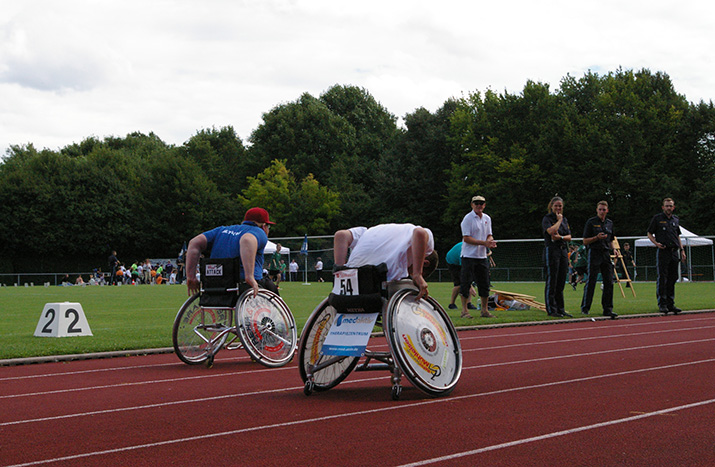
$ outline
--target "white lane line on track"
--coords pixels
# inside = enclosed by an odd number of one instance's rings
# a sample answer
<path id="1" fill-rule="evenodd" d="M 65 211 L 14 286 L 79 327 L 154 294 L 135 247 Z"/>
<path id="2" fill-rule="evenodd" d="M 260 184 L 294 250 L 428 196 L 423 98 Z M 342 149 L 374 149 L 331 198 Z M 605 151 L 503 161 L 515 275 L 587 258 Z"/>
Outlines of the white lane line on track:
<path id="1" fill-rule="evenodd" d="M 403 464 L 398 467 L 413 467 L 427 465 L 439 462 L 457 459 L 482 453 L 516 446 L 557 437 L 569 435 L 586 431 L 639 420 L 651 417 L 699 407 L 715 403 L 715 399 L 710 399 L 702 401 L 669 408 L 629 417 L 583 426 L 561 431 L 549 433 L 543 435 L 522 439 L 449 455 L 424 460 L 407 464 Z"/>
<path id="2" fill-rule="evenodd" d="M 45 422 L 55 420 L 97 415 L 137 410 L 151 409 L 176 405 L 216 401 L 219 400 L 275 393 L 303 390 L 302 384 L 301 386 L 250 392 L 238 394 L 230 394 L 213 396 L 202 398 L 175 401 L 120 408 L 102 410 L 40 418 L 5 422 L 0 423 L 0 427 L 30 423 Z M 388 377 L 375 377 L 343 382 L 342 385 L 347 384 L 361 382 L 374 381 L 387 378 Z"/>
<path id="3" fill-rule="evenodd" d="M 185 366 L 183 362 L 175 361 L 177 362 L 152 364 L 146 365 L 126 366 L 111 368 L 105 368 L 53 373 L 6 377 L 0 378 L 0 382 L 5 381 L 40 378 L 69 376 L 101 372 L 128 370 L 139 368 L 149 368 L 173 366 Z M 585 328 L 575 328 L 552 330 L 543 330 L 530 332 L 506 334 L 498 334 L 483 336 L 460 337 L 460 342 L 479 339 L 487 339 L 549 334 L 551 333 L 578 332 L 588 330 L 602 330 L 607 329 L 602 326 L 592 326 Z M 668 321 L 670 322 L 648 323 L 632 323 L 616 326 L 609 326 L 608 330 L 612 330 L 617 327 L 626 327 L 643 326 L 655 324 L 676 324 L 684 322 L 682 321 Z M 239 356 L 241 357 L 222 358 L 216 362 L 224 363 L 234 361 L 249 360 L 249 356 Z M 703 327 L 689 328 L 671 329 L 659 331 L 652 331 L 641 333 L 644 334 L 651 334 L 657 332 L 674 332 L 683 330 L 702 329 Z M 507 346 L 491 347 L 473 349 L 467 349 L 462 351 L 485 350 L 503 348 Z M 612 336 L 595 336 L 576 339 L 579 340 L 606 338 L 613 337 Z M 689 319 L 688 322 L 701 321 L 713 321 L 715 317 L 710 319 L 702 318 Z M 371 348 L 387 348 L 387 344 L 382 344 Z M 533 343 L 515 344 L 516 345 L 536 345 L 540 342 Z M 562 341 L 551 341 L 551 343 L 568 342 L 568 340 Z M 568 320 L 557 324 L 569 324 Z M 471 330 L 459 332 L 473 332 Z M 639 334 L 629 334 L 632 335 L 641 335 Z"/>
<path id="4" fill-rule="evenodd" d="M 6 377 L 0 378 L 0 382 L 3 381 L 18 380 L 40 378 L 53 377 L 72 376 L 82 374 L 115 371 L 149 368 L 154 368 L 172 366 L 179 366 L 183 367 L 187 365 L 180 361 L 175 361 L 168 363 L 159 363 L 142 365 L 102 368 L 53 373 L 29 375 Z M 242 357 L 223 358 L 215 361 L 222 363 L 232 361 L 237 361 L 244 360 L 249 361 L 250 357 L 246 355 Z"/>
<path id="5" fill-rule="evenodd" d="M 516 332 L 508 334 L 491 334 L 465 337 L 464 339 L 460 338 L 460 341 L 465 340 L 488 339 L 525 336 L 568 332 L 572 333 L 584 331 L 600 331 L 611 330 L 619 328 L 627 328 L 660 325 L 671 325 L 682 324 L 685 322 L 690 323 L 698 321 L 711 321 L 715 320 L 715 314 L 710 318 L 703 318 L 685 319 L 669 321 L 662 321 L 648 320 L 641 322 L 628 323 L 631 320 L 618 321 L 608 320 L 601 323 L 608 323 L 608 327 L 601 325 L 594 325 L 586 327 L 580 327 L 576 328 L 572 327 L 557 329 L 540 330 L 536 331 Z M 563 320 L 553 322 L 554 326 L 560 325 L 579 324 L 584 322 Z M 480 332 L 496 330 L 502 330 L 505 328 L 494 328 L 492 329 L 483 329 L 477 330 Z M 536 327 L 524 325 L 521 329 L 529 327 Z"/>
<path id="6" fill-rule="evenodd" d="M 500 349 L 537 345 L 547 345 L 572 342 L 581 342 L 591 340 L 607 339 L 627 337 L 641 336 L 684 331 L 689 331 L 715 328 L 715 324 L 714 326 L 702 326 L 691 328 L 674 329 L 618 334 L 614 334 L 599 336 L 582 337 L 547 341 L 528 342 L 486 347 L 481 347 L 469 349 L 462 349 L 463 352 L 467 352 Z"/>
<path id="7" fill-rule="evenodd" d="M 706 342 L 715 341 L 715 338 L 713 338 L 696 340 L 672 343 L 663 343 L 651 345 L 628 348 L 603 350 L 596 351 L 577 354 L 552 356 L 550 357 L 542 357 L 533 359 L 521 360 L 498 363 L 492 363 L 474 366 L 464 367 L 463 370 L 493 367 L 520 364 L 539 362 L 544 361 L 578 357 L 597 356 L 607 353 L 612 353 L 646 349 L 664 347 L 687 344 Z"/>
<path id="8" fill-rule="evenodd" d="M 181 362 L 177 356 L 177 361 L 166 363 L 151 363 L 147 365 L 138 365 L 120 366 L 108 368 L 95 368 L 88 370 L 80 370 L 68 371 L 57 373 L 46 373 L 34 375 L 10 376 L 4 378 L 0 378 L 0 381 L 10 381 L 22 379 L 47 378 L 57 376 L 71 376 L 92 373 L 101 373 L 107 371 L 133 370 L 139 368 L 158 368 L 168 366 L 179 366 L 183 367 L 187 366 L 186 363 Z M 247 355 L 239 357 L 222 358 L 215 361 L 220 363 L 245 360 L 249 362 L 251 358 Z"/>
<path id="9" fill-rule="evenodd" d="M 94 386 L 79 388 L 75 388 L 22 394 L 8 395 L 0 395 L 0 399 L 7 399 L 17 397 L 38 396 L 43 395 L 102 389 L 151 384 L 188 381 L 197 379 L 214 378 L 260 373 L 264 373 L 277 371 L 296 370 L 296 366 L 286 366 L 286 367 L 266 369 L 249 370 L 215 374 L 207 374 L 185 377 L 143 381 Z"/>
<path id="10" fill-rule="evenodd" d="M 592 330 L 612 330 L 615 328 L 621 328 L 651 326 L 655 324 L 667 325 L 672 324 L 680 324 L 686 321 L 690 323 L 697 321 L 710 321 L 715 320 L 715 316 L 711 318 L 695 318 L 684 320 L 635 323 L 631 323 L 618 325 L 611 325 L 607 328 L 600 326 L 594 326 L 578 328 L 557 329 L 533 331 L 529 332 L 505 334 L 495 334 L 464 337 L 460 335 L 460 342 L 481 339 L 489 339 L 511 337 L 519 337 L 523 336 L 570 332 L 569 333 Z M 100 372 L 128 370 L 139 368 L 147 368 L 173 366 L 184 366 L 184 363 L 177 361 L 176 362 L 151 364 L 147 365 L 127 366 L 84 370 L 42 374 L 18 376 L 6 377 L 0 378 L 0 381 L 6 381 L 39 378 L 68 376 Z M 245 360 L 249 360 L 249 356 L 241 356 L 239 357 L 222 358 L 216 361 L 222 363 Z M 575 322 L 564 321 L 553 324 L 575 324 Z M 474 332 L 473 330 L 464 330 L 459 333 Z M 375 348 L 386 348 L 386 345 L 380 345 Z M 672 329 L 673 332 L 684 329 Z M 609 336 L 603 336 L 604 339 Z"/>
<path id="11" fill-rule="evenodd" d="M 302 386 L 269 390 L 264 390 L 246 393 L 222 395 L 203 398 L 152 404 L 137 406 L 88 412 L 14 421 L 0 423 L 0 427 L 5 426 L 49 421 L 54 420 L 87 416 L 127 411 L 153 408 L 190 403 L 196 403 L 215 400 L 250 396 L 264 394 L 284 392 L 295 390 L 303 390 Z M 612 373 L 605 376 L 613 376 L 641 371 L 652 371 L 657 369 L 676 368 L 682 366 L 704 363 L 715 362 L 715 358 L 703 360 L 655 367 L 643 370 L 632 370 L 622 373 Z M 558 356 L 512 362 L 480 365 L 463 368 L 463 371 L 494 366 L 500 366 L 549 360 L 556 358 L 569 358 Z M 346 381 L 340 384 L 352 384 L 387 379 L 388 375 L 383 377 L 364 378 Z M 570 380 L 568 382 L 586 381 L 604 376 L 596 376 Z M 549 386 L 555 383 L 546 383 L 542 385 L 538 385 L 523 387 L 528 389 Z M 580 355 L 602 355 L 604 352 L 594 352 Z M 487 394 L 498 394 L 510 390 L 498 390 Z M 623 349 L 623 351 L 632 349 Z M 522 388 L 514 388 L 518 390 Z"/>
<path id="12" fill-rule="evenodd" d="M 40 460 L 27 463 L 10 465 L 5 467 L 21 467 L 73 460 L 102 455 L 113 454 L 141 449 L 157 447 L 181 443 L 235 435 L 243 433 L 280 428 L 349 417 L 372 414 L 411 408 L 428 405 L 453 402 L 462 400 L 526 390 L 607 378 L 694 365 L 715 362 L 714 358 L 703 360 L 613 373 L 513 388 L 509 388 L 482 393 L 438 399 L 432 399 L 381 408 L 344 413 L 308 419 L 258 426 L 162 441 L 99 451 L 90 452 L 68 456 Z M 678 410 L 714 403 L 714 399 L 676 407 L 670 408 L 626 418 L 602 423 L 623 423 Z M 603 424 L 598 424 L 585 427 L 577 428 L 558 433 L 576 432 L 595 428 Z M 546 439 L 542 437 L 528 438 L 532 440 Z M 508 447 L 508 443 L 495 446 Z M 468 455 L 462 453 L 458 455 Z"/>
<path id="13" fill-rule="evenodd" d="M 214 378 L 254 373 L 259 371 L 264 372 L 269 370 L 249 370 L 217 374 L 210 374 L 179 378 L 174 378 L 124 383 L 57 390 L 20 394 L 0 395 L 0 399 L 9 399 L 13 398 L 37 396 L 93 390 L 151 384 L 158 384 L 170 382 L 180 382 L 206 378 Z M 623 352 L 653 348 L 699 343 L 704 342 L 715 341 L 715 338 L 693 340 L 670 343 L 661 343 L 650 345 L 617 349 L 603 350 L 574 354 L 515 361 L 488 364 L 466 367 L 462 370 L 518 364 L 559 359 L 601 355 L 605 353 L 619 352 Z M 271 369 L 270 371 L 278 371 L 295 370 L 294 366 Z"/>

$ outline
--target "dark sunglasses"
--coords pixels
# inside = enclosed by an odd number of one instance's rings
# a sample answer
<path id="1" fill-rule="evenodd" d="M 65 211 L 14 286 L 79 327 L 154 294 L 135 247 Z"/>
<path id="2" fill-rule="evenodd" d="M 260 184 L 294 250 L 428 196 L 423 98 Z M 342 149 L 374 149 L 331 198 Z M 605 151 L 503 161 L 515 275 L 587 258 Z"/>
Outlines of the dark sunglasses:
<path id="1" fill-rule="evenodd" d="M 485 201 L 474 201 L 473 204 L 478 205 L 484 205 L 485 203 Z"/>

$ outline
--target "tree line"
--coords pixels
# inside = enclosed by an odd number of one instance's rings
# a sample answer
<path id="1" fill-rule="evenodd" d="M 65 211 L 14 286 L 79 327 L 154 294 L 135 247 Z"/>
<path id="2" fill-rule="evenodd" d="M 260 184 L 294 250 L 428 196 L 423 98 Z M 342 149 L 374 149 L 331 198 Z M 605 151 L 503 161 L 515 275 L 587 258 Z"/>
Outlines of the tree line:
<path id="1" fill-rule="evenodd" d="M 691 103 L 676 91 L 667 73 L 618 69 L 603 76 L 590 72 L 579 78 L 566 75 L 556 90 L 543 83 L 528 81 L 520 93 L 472 92 L 448 100 L 433 113 L 421 107 L 404 116 L 404 126 L 365 89 L 353 86 L 335 85 L 317 97 L 305 93 L 293 102 L 281 104 L 268 111 L 245 143 L 231 127 L 201 129 L 180 146 L 166 144 L 155 134 L 132 133 L 123 137 L 91 137 L 57 150 L 38 150 L 31 144 L 10 147 L 0 164 L 0 239 L 0 272 L 59 270 L 105 262 L 110 250 L 117 250 L 128 261 L 145 257 L 174 257 L 186 239 L 215 226 L 239 222 L 247 207 L 265 206 L 277 223 L 270 234 L 275 237 L 330 234 L 342 227 L 390 222 L 409 222 L 432 228 L 440 251 L 446 251 L 460 239 L 459 224 L 473 194 L 485 195 L 497 239 L 540 237 L 540 222 L 550 198 L 557 194 L 565 199 L 565 213 L 577 237 L 600 199 L 608 200 L 618 236 L 643 235 L 651 216 L 659 211 L 663 196 L 676 199 L 676 211 L 685 226 L 700 234 L 715 234 L 715 110 L 712 102 Z"/>

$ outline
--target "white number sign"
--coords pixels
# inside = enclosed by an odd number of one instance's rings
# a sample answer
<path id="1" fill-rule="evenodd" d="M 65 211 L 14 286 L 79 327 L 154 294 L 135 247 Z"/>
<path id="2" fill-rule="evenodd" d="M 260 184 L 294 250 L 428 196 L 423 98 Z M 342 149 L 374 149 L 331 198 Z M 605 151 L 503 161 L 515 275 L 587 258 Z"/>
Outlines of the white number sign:
<path id="1" fill-rule="evenodd" d="M 47 303 L 44 308 L 41 315 L 35 331 L 34 336 L 41 337 L 61 337 L 84 336 L 93 336 L 81 305 L 78 303 L 64 302 L 62 303 Z"/>

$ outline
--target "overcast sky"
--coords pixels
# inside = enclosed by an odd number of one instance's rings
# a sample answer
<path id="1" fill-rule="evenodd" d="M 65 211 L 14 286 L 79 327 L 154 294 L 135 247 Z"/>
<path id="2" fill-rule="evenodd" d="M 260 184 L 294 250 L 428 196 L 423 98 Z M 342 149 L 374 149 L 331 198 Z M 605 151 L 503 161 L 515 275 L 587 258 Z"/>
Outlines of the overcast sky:
<path id="1" fill-rule="evenodd" d="M 422 106 L 433 112 L 449 98 L 487 89 L 520 93 L 527 80 L 549 83 L 553 92 L 566 74 L 579 78 L 589 70 L 601 74 L 622 69 L 662 71 L 670 75 L 676 90 L 692 102 L 715 100 L 715 1 L 621 0 L 503 0 L 487 2 L 476 0 L 390 1 L 290 0 L 156 0 L 0 0 L 0 157 L 12 145 L 34 144 L 37 149 L 58 149 L 89 137 L 124 136 L 129 132 L 155 133 L 168 144 L 180 145 L 203 128 L 233 126 L 244 142 L 262 121 L 262 114 L 279 104 L 294 101 L 305 91 L 317 97 L 335 84 L 363 87 L 398 118 Z"/>

